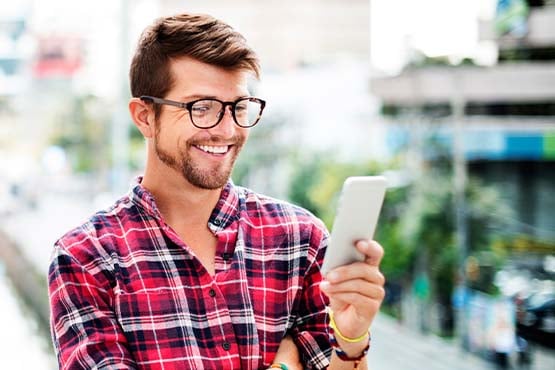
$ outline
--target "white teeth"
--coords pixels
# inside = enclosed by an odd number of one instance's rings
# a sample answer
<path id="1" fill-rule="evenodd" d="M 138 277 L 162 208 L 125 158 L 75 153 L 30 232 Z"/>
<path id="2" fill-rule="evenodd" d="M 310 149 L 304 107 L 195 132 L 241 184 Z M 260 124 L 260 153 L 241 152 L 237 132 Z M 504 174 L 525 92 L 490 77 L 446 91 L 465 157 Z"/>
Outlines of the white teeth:
<path id="1" fill-rule="evenodd" d="M 202 145 L 198 145 L 197 147 L 202 150 L 209 153 L 218 154 L 223 154 L 227 152 L 228 150 L 228 146 L 212 146 Z"/>

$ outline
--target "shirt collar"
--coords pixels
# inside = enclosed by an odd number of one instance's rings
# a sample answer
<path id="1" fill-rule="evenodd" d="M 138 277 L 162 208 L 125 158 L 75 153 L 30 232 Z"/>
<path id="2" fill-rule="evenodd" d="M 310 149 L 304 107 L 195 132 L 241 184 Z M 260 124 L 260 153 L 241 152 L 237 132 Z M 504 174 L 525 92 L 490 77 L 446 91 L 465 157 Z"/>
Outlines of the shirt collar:
<path id="1" fill-rule="evenodd" d="M 212 212 L 212 213 L 209 219 L 209 227 L 213 232 L 217 232 L 226 228 L 239 218 L 239 190 L 233 183 L 231 179 L 230 179 L 223 188 L 221 193 L 220 198 Z"/>
<path id="2" fill-rule="evenodd" d="M 223 188 L 218 201 L 212 212 L 208 222 L 210 229 L 214 232 L 227 228 L 232 223 L 239 218 L 239 190 L 230 179 Z M 141 184 L 143 177 L 139 175 L 134 181 L 129 192 L 129 197 L 131 201 L 141 207 L 148 213 L 162 221 L 162 217 L 157 206 L 153 195 L 145 188 Z"/>
<path id="3" fill-rule="evenodd" d="M 141 184 L 143 179 L 142 175 L 135 178 L 132 184 L 128 195 L 131 201 L 135 204 L 144 209 L 146 212 L 160 220 L 162 219 L 161 214 L 155 202 L 154 196 Z"/>

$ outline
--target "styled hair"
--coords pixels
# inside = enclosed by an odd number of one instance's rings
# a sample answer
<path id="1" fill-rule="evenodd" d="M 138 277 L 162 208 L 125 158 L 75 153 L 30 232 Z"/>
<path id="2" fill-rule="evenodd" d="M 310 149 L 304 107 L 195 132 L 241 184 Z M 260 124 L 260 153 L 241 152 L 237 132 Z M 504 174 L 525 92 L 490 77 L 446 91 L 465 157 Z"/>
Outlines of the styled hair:
<path id="1" fill-rule="evenodd" d="M 189 57 L 202 62 L 229 70 L 246 70 L 252 72 L 256 78 L 260 78 L 260 67 L 257 55 L 247 44 L 245 38 L 226 23 L 211 16 L 200 14 L 180 14 L 173 16 L 160 18 L 144 30 L 140 38 L 134 55 L 132 59 L 129 73 L 131 93 L 134 98 L 146 95 L 164 98 L 173 86 L 175 80 L 171 73 L 170 64 L 172 58 Z M 155 105 L 155 112 L 158 117 L 160 111 L 160 107 Z"/>

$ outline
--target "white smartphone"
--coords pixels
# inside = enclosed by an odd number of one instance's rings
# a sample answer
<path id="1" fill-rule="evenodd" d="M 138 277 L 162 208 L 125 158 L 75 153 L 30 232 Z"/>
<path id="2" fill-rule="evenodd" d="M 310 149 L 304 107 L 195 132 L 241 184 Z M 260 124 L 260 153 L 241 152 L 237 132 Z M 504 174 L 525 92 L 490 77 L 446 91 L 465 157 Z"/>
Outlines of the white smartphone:
<path id="1" fill-rule="evenodd" d="M 387 187 L 387 182 L 384 176 L 361 176 L 359 177 L 350 177 L 345 180 L 338 203 L 337 210 L 331 233 L 331 239 L 326 252 L 322 269 L 323 276 L 333 268 L 354 262 L 364 260 L 364 256 L 355 248 L 354 243 L 359 240 L 373 238 Z"/>

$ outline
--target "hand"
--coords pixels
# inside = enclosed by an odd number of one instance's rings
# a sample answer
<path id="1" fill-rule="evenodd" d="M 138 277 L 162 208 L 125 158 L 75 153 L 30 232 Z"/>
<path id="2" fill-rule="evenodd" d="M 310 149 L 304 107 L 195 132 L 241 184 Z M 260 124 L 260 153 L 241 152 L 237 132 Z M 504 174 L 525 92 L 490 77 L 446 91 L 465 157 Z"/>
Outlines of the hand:
<path id="1" fill-rule="evenodd" d="M 274 360 L 275 363 L 282 363 L 287 365 L 288 369 L 293 370 L 303 370 L 298 349 L 295 344 L 291 336 L 287 335 L 282 340 L 278 349 L 276 356 Z"/>
<path id="2" fill-rule="evenodd" d="M 385 279 L 379 270 L 379 265 L 383 255 L 383 249 L 380 244 L 372 240 L 362 240 L 355 243 L 356 248 L 365 256 L 365 260 L 336 268 L 329 272 L 320 286 L 321 290 L 330 298 L 330 308 L 333 310 L 336 324 L 341 333 L 346 337 L 355 338 L 362 336 L 367 332 L 377 313 L 385 295 L 384 285 Z"/>

